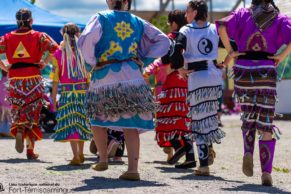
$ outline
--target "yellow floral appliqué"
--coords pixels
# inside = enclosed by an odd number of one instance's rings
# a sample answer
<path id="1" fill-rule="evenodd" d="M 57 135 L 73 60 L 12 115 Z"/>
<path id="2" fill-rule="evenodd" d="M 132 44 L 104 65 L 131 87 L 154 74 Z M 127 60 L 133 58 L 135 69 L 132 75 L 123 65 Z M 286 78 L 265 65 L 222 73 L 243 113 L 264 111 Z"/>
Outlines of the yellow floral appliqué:
<path id="1" fill-rule="evenodd" d="M 123 21 L 121 22 L 116 24 L 116 27 L 115 25 L 114 29 L 117 33 L 117 36 L 123 40 L 125 40 L 125 39 L 130 37 L 133 33 L 134 31 L 131 29 L 130 24 Z"/>
<path id="2" fill-rule="evenodd" d="M 134 42 L 134 44 L 133 42 L 129 48 L 129 51 L 127 52 L 132 53 L 136 55 L 137 54 L 137 50 L 138 46 L 136 42 Z"/>
<path id="3" fill-rule="evenodd" d="M 114 53 L 118 52 L 122 52 L 122 47 L 119 45 L 120 44 L 113 41 L 111 41 L 110 44 L 110 48 L 102 54 L 99 61 L 102 62 L 103 62 L 107 61 L 109 57 L 113 55 Z"/>

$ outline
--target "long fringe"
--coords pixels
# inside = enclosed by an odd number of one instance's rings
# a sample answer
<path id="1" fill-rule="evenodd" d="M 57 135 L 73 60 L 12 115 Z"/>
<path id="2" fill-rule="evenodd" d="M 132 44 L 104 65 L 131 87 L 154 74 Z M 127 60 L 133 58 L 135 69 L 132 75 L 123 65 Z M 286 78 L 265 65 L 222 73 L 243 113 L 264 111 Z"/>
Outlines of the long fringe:
<path id="1" fill-rule="evenodd" d="M 193 90 L 194 91 L 189 91 L 187 97 L 187 102 L 191 105 L 193 105 L 193 101 L 196 103 L 194 104 L 198 104 L 202 102 L 211 100 L 220 98 L 222 95 L 222 86 L 220 85 L 218 86 L 203 87 Z"/>
<path id="2" fill-rule="evenodd" d="M 76 93 L 72 92 L 70 93 L 63 93 L 61 98 L 60 101 L 61 106 L 58 110 L 57 119 L 57 125 L 55 128 L 56 134 L 54 135 L 55 141 L 62 141 L 67 139 L 68 137 L 76 132 L 80 135 L 80 140 L 88 140 L 92 137 L 91 133 L 88 119 L 86 117 L 86 113 L 84 105 L 85 99 L 85 94 L 83 93 Z"/>
<path id="3" fill-rule="evenodd" d="M 37 76 L 33 77 L 29 77 L 20 79 L 15 79 L 13 78 L 8 80 L 7 84 L 6 82 L 7 88 L 9 90 L 13 90 L 21 94 L 21 95 L 28 96 L 35 92 L 40 92 L 44 91 L 44 85 L 43 80 L 41 76 Z"/>
<path id="4" fill-rule="evenodd" d="M 192 115 L 202 114 L 206 113 L 217 112 L 217 111 L 219 108 L 219 104 L 218 100 L 215 100 L 211 101 L 203 102 L 199 104 L 192 107 L 190 107 L 190 110 L 187 116 L 190 117 L 192 117 Z"/>
<path id="5" fill-rule="evenodd" d="M 78 41 L 78 37 L 76 36 L 74 37 L 73 42 L 74 45 L 73 45 L 75 49 L 72 48 L 71 44 L 71 40 L 70 36 L 66 33 L 64 35 L 64 46 L 62 49 L 62 56 L 61 63 L 63 67 L 62 70 L 62 75 L 64 75 L 64 68 L 66 64 L 68 72 L 68 77 L 69 79 L 74 78 L 83 79 L 87 78 L 87 72 L 85 66 L 85 61 L 80 53 L 81 53 L 77 43 Z"/>
<path id="6" fill-rule="evenodd" d="M 90 118 L 96 119 L 100 114 L 106 117 L 118 117 L 125 113 L 136 113 L 138 114 L 148 112 L 155 112 L 156 108 L 156 105 L 154 101 L 154 98 L 149 87 L 143 83 L 137 85 L 133 85 L 130 81 L 126 83 L 119 83 L 113 84 L 88 91 L 87 95 L 86 104 L 87 113 Z"/>
<path id="7" fill-rule="evenodd" d="M 198 142 L 202 142 L 209 145 L 215 143 L 220 144 L 222 139 L 224 138 L 226 134 L 219 128 L 217 128 L 217 129 L 210 132 L 211 133 L 205 134 L 198 133 L 194 131 L 193 130 L 192 134 L 185 136 L 188 138 L 193 140 L 194 141 Z"/>
<path id="8" fill-rule="evenodd" d="M 201 120 L 195 121 L 197 120 L 192 120 L 191 125 L 190 123 L 190 128 L 193 132 L 202 133 L 206 129 L 217 128 L 218 126 L 218 120 L 217 115 L 213 115 L 213 116 L 208 117 Z"/>
<path id="9" fill-rule="evenodd" d="M 157 142 L 164 141 L 164 142 L 174 140 L 174 139 L 181 140 L 182 138 L 183 137 L 190 134 L 191 132 L 189 133 L 188 131 L 188 133 L 182 130 L 177 129 L 167 132 L 157 132 L 155 138 Z"/>

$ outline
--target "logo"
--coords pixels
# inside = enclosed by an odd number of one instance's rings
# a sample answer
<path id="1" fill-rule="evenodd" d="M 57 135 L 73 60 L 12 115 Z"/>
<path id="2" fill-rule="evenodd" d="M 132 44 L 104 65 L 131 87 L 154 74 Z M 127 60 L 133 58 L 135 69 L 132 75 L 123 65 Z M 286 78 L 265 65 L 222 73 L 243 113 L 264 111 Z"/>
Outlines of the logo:
<path id="1" fill-rule="evenodd" d="M 0 192 L 6 191 L 5 190 L 3 186 L 3 184 L 0 183 Z"/>
<path id="2" fill-rule="evenodd" d="M 15 59 L 31 58 L 30 57 L 30 56 L 23 44 L 24 43 L 20 42 L 15 51 L 13 57 Z"/>
<path id="3" fill-rule="evenodd" d="M 213 48 L 213 45 L 211 41 L 210 40 L 206 38 L 202 38 L 198 43 L 198 49 L 201 54 L 206 55 L 207 55 L 212 52 Z"/>

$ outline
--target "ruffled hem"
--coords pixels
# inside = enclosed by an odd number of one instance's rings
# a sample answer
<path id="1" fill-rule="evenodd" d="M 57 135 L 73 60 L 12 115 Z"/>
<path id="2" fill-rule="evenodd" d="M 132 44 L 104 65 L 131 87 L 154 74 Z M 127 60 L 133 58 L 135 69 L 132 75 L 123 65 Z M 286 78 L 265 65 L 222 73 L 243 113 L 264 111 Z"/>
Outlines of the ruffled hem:
<path id="1" fill-rule="evenodd" d="M 197 142 L 197 144 L 201 144 L 199 143 L 210 145 L 214 143 L 220 144 L 222 139 L 226 136 L 225 132 L 223 131 L 219 128 L 217 128 L 217 129 L 210 132 L 206 134 L 199 133 L 194 131 L 193 133 L 189 135 L 186 137 L 192 139 L 192 140 Z"/>
<path id="2" fill-rule="evenodd" d="M 170 131 L 167 130 L 167 132 L 159 131 L 161 132 L 156 132 L 156 134 L 155 139 L 160 146 L 164 146 L 162 145 L 165 144 L 165 143 L 175 139 L 176 140 L 180 140 L 185 136 L 191 134 L 191 132 L 187 132 L 183 130 L 178 129 L 174 129 Z"/>
<path id="3" fill-rule="evenodd" d="M 222 96 L 222 86 L 220 85 L 216 86 L 214 86 L 204 87 L 198 88 L 194 90 L 188 92 L 187 101 L 191 106 L 193 106 L 197 104 L 199 104 L 203 102 L 212 100 L 216 100 Z"/>
<path id="4" fill-rule="evenodd" d="M 195 133 L 203 133 L 203 131 L 207 130 L 205 129 L 210 129 L 217 128 L 218 126 L 218 119 L 216 114 L 211 116 L 210 116 L 206 118 L 204 118 L 200 120 L 192 120 L 190 125 L 190 129 Z"/>
<path id="5" fill-rule="evenodd" d="M 119 83 L 103 86 L 90 90 L 87 94 L 86 105 L 87 113 L 90 119 L 95 119 L 101 116 L 110 117 L 119 117 L 127 113 L 136 114 L 140 114 L 148 112 L 155 112 L 156 108 L 156 105 L 154 101 L 154 98 L 149 87 L 144 83 L 144 80 L 133 80 L 135 81 L 130 81 Z"/>

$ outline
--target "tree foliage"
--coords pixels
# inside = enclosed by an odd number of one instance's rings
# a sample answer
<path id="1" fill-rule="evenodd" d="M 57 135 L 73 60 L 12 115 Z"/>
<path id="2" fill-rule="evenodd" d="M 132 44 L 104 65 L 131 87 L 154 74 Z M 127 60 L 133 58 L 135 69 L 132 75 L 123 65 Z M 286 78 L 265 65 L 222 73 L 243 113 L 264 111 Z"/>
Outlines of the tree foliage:
<path id="1" fill-rule="evenodd" d="M 163 15 L 161 16 L 160 16 L 156 18 L 152 19 L 152 21 L 151 21 L 153 25 L 154 25 L 158 28 L 163 32 L 167 34 L 168 32 L 169 34 L 170 29 L 168 23 L 167 25 L 168 20 L 167 16 Z"/>

